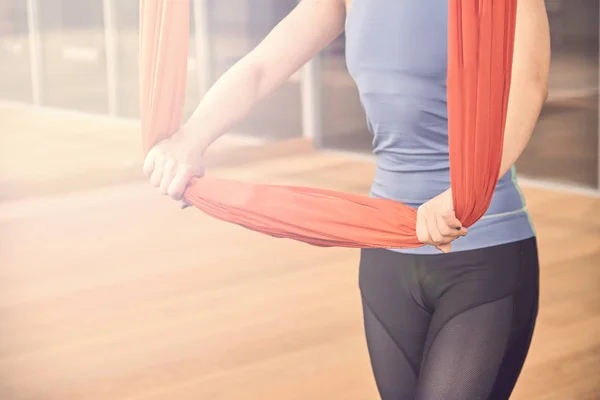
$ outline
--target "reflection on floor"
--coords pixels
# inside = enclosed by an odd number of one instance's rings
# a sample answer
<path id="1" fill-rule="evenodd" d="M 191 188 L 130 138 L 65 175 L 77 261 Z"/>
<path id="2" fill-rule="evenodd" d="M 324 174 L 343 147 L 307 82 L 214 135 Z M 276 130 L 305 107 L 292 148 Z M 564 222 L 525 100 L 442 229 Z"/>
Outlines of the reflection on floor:
<path id="1" fill-rule="evenodd" d="M 65 113 L 41 112 L 35 108 L 17 107 L 0 107 L 0 201 L 12 200 L 44 194 L 71 193 L 93 187 L 128 183 L 145 179 L 142 172 L 143 156 L 141 149 L 141 137 L 138 124 L 84 115 L 70 116 L 68 125 L 64 123 Z M 204 161 L 207 169 L 225 165 L 243 165 L 253 159 L 261 157 L 262 140 L 226 135 L 213 144 L 207 152 Z M 295 146 L 290 151 L 284 141 L 275 145 L 279 152 L 285 154 L 289 151 L 302 152 L 301 147 Z M 255 148 L 253 152 L 248 151 L 250 144 Z"/>

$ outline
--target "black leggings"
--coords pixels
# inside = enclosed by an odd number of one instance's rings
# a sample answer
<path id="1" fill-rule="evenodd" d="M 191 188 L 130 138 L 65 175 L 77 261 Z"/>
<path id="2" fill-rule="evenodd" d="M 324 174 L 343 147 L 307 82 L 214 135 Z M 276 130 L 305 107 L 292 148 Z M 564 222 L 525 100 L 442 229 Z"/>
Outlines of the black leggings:
<path id="1" fill-rule="evenodd" d="M 373 371 L 380 396 L 384 400 L 505 400 L 509 398 L 519 376 L 529 348 L 537 315 L 539 287 L 539 270 L 536 239 L 532 239 L 471 251 L 434 255 L 411 255 L 380 249 L 362 249 L 360 267 L 360 285 L 363 302 L 365 331 Z"/>

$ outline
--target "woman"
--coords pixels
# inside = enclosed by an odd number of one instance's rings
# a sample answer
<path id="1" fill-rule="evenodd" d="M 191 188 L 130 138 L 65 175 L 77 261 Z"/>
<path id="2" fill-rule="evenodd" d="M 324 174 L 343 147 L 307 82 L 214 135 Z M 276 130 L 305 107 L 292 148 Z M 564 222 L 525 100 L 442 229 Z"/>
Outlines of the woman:
<path id="1" fill-rule="evenodd" d="M 446 91 L 448 0 L 416 1 L 388 0 L 303 0 L 260 44 L 221 77 L 203 99 L 191 118 L 178 134 L 154 147 L 147 157 L 144 168 L 154 187 L 178 200 L 191 177 L 202 175 L 202 156 L 208 145 L 245 117 L 256 102 L 271 93 L 346 28 L 347 66 L 357 85 L 373 138 L 377 167 L 370 195 L 398 200 L 418 208 L 417 234 L 424 247 L 410 250 L 371 249 L 361 251 L 360 280 L 367 344 L 377 387 L 383 399 L 422 399 L 431 400 L 508 399 L 520 374 L 530 343 L 537 314 L 538 294 L 538 261 L 535 234 L 517 183 L 513 166 L 529 140 L 546 97 L 550 54 L 548 24 L 543 0 L 518 0 L 513 74 L 500 178 L 487 214 L 467 232 L 453 213 L 449 177 Z"/>

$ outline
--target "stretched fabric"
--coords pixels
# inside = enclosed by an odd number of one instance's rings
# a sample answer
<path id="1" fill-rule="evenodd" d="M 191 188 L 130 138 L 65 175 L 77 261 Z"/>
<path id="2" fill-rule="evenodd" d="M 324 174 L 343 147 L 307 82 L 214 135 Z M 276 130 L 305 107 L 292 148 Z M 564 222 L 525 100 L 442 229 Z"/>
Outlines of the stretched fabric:
<path id="1" fill-rule="evenodd" d="M 499 176 L 511 74 L 516 16 L 516 0 L 492 1 L 470 0 L 449 0 L 447 96 L 449 127 L 450 178 L 456 216 L 468 228 L 484 215 L 490 203 Z M 392 200 L 373 198 L 329 190 L 292 186 L 253 184 L 207 177 L 192 180 L 184 194 L 185 200 L 210 216 L 276 237 L 289 238 L 318 246 L 374 248 L 406 248 L 422 246 L 416 236 L 416 209 Z M 189 32 L 189 0 L 140 0 L 140 76 L 142 133 L 144 150 L 148 151 L 153 145 L 175 133 L 180 127 L 185 96 Z"/>

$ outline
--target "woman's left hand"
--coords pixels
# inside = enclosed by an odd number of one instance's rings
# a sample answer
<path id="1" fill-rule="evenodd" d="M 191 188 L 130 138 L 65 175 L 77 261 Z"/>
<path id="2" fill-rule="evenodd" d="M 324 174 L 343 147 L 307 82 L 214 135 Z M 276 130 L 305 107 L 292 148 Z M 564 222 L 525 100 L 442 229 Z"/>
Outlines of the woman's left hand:
<path id="1" fill-rule="evenodd" d="M 435 246 L 442 252 L 447 253 L 451 251 L 451 242 L 459 237 L 467 235 L 467 230 L 456 217 L 453 206 L 452 191 L 449 189 L 420 206 L 417 213 L 417 222 L 416 231 L 418 240 L 422 243 Z"/>

